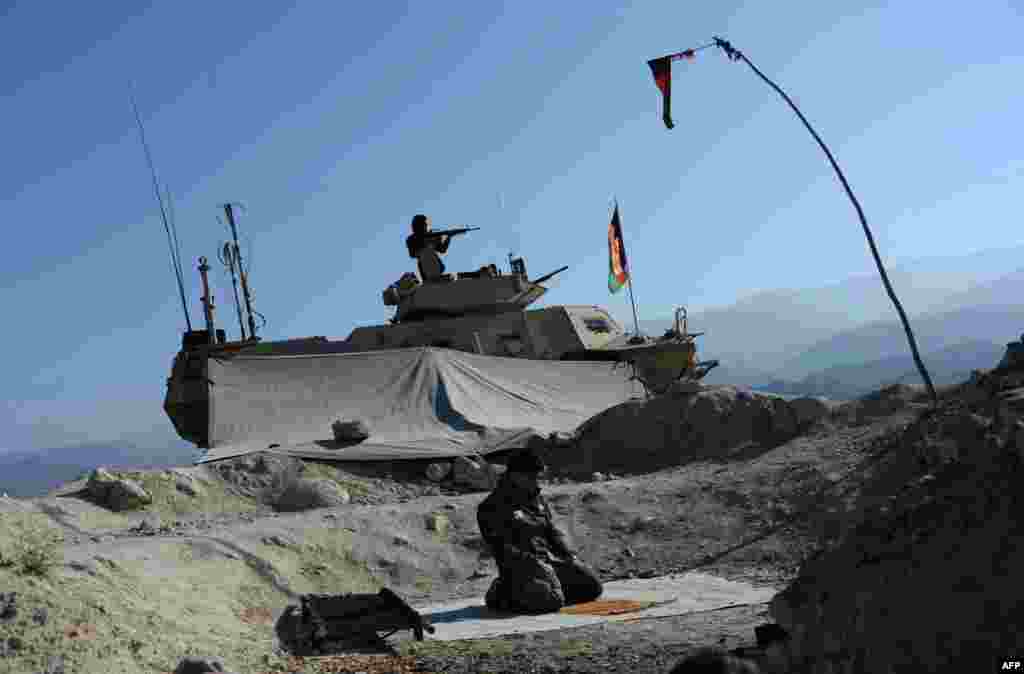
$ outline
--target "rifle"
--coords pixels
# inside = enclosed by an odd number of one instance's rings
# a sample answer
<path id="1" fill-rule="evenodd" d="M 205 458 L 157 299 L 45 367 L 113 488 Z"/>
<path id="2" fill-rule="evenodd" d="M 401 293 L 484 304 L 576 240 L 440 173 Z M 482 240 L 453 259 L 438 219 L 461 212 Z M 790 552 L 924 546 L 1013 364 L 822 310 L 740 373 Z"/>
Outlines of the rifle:
<path id="1" fill-rule="evenodd" d="M 444 230 L 428 231 L 423 235 L 427 238 L 437 238 L 443 236 L 454 236 L 464 234 L 468 232 L 479 230 L 479 227 L 469 227 L 467 228 L 460 228 Z"/>

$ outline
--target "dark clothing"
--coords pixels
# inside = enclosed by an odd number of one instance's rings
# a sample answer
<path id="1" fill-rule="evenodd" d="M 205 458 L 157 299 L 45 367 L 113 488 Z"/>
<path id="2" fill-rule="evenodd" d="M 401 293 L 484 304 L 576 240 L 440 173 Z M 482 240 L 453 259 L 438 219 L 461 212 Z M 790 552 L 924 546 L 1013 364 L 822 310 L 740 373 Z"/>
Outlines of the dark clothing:
<path id="1" fill-rule="evenodd" d="M 445 253 L 450 243 L 450 237 L 432 237 L 419 233 L 415 233 L 406 238 L 406 244 L 410 257 L 417 259 L 420 276 L 424 282 L 436 281 L 444 274 L 445 266 L 439 255 Z"/>
<path id="2" fill-rule="evenodd" d="M 426 236 L 422 234 L 414 233 L 407 237 L 406 243 L 410 258 L 418 258 L 419 253 L 425 246 L 430 245 L 439 253 L 446 253 L 451 241 L 449 237 Z"/>
<path id="3" fill-rule="evenodd" d="M 499 577 L 488 592 L 487 604 L 493 608 L 523 612 L 544 612 L 557 610 L 563 605 L 596 599 L 603 590 L 595 573 L 573 555 L 566 543 L 564 536 L 553 524 L 550 510 L 538 489 L 530 492 L 517 488 L 506 475 L 478 508 L 477 517 L 482 536 L 493 552 L 499 571 Z"/>

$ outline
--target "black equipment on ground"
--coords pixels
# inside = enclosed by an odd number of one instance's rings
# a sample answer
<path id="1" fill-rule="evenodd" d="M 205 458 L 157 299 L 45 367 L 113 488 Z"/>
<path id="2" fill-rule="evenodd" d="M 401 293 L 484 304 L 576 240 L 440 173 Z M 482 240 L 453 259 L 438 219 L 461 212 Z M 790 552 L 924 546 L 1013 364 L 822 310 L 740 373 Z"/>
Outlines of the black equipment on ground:
<path id="1" fill-rule="evenodd" d="M 300 607 L 289 606 L 278 621 L 277 630 L 279 638 L 296 654 L 310 654 L 322 652 L 329 642 L 348 644 L 369 644 L 378 643 L 398 630 L 411 629 L 416 640 L 423 641 L 424 632 L 433 634 L 436 629 L 424 621 L 421 615 L 389 588 L 382 588 L 378 594 L 304 594 L 300 596 Z"/>

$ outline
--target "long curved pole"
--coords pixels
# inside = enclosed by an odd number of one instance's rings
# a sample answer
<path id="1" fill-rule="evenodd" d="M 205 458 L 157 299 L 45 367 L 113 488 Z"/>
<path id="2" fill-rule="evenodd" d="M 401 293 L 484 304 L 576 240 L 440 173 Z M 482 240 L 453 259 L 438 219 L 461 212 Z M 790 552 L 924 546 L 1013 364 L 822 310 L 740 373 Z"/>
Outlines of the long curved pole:
<path id="1" fill-rule="evenodd" d="M 750 67 L 752 71 L 780 95 L 795 113 L 826 155 L 855 209 L 861 224 L 873 257 L 888 295 L 897 310 L 918 371 L 926 385 L 933 405 L 937 405 L 937 396 L 930 376 L 921 358 L 911 326 L 903 308 L 894 291 L 887 274 L 862 208 L 855 196 L 847 180 L 830 150 L 793 101 L 779 86 L 760 71 L 744 54 L 732 47 L 728 41 L 715 37 L 715 45 L 723 49 L 729 58 L 734 61 L 741 60 Z"/>

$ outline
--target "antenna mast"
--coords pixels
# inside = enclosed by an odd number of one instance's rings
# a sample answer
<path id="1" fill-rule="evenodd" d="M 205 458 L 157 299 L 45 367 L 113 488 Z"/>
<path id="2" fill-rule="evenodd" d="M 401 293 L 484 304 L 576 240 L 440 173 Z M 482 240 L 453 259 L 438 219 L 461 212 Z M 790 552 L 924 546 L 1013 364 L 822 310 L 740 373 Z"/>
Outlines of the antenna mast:
<path id="1" fill-rule="evenodd" d="M 177 239 L 176 227 L 172 237 L 172 224 L 169 224 L 162 197 L 153 160 L 145 135 L 144 128 L 138 108 L 134 93 L 133 84 L 130 88 L 130 97 L 136 121 L 139 129 L 142 146 L 150 169 L 155 192 L 166 233 L 171 254 L 172 264 L 175 275 L 186 320 L 187 329 L 190 333 L 192 329 L 183 283 L 180 255 L 175 246 Z"/>
<path id="2" fill-rule="evenodd" d="M 241 303 L 238 293 L 238 287 L 236 271 L 235 267 L 236 261 L 234 249 L 231 243 L 224 243 L 223 247 L 220 253 L 221 262 L 229 271 L 233 289 L 234 300 L 241 333 L 241 341 L 246 341 L 246 335 L 244 322 L 242 314 Z"/>
<path id="3" fill-rule="evenodd" d="M 238 242 L 237 228 L 234 218 L 232 203 L 226 203 L 223 207 L 232 233 L 234 250 L 234 257 L 237 262 L 239 270 L 248 320 L 249 334 L 249 339 L 254 341 L 258 339 L 256 335 L 256 329 L 251 302 L 251 295 L 248 283 L 247 275 L 244 269 L 243 262 Z"/>

